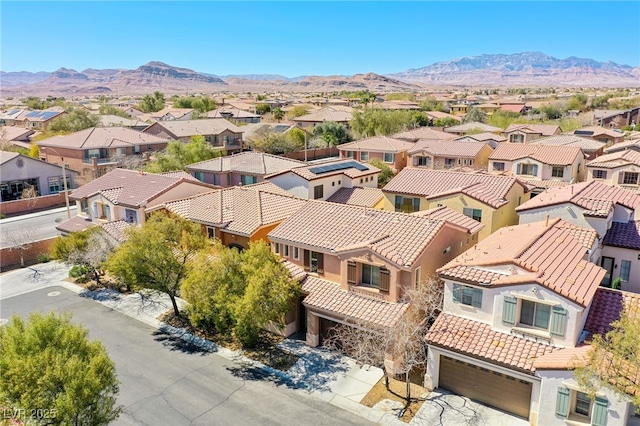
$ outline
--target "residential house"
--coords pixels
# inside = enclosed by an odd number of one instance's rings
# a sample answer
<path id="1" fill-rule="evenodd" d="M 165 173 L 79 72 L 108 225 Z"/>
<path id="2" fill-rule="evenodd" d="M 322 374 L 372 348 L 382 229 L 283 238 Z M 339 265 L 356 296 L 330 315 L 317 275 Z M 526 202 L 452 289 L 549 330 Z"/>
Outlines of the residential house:
<path id="1" fill-rule="evenodd" d="M 197 120 L 181 120 L 156 122 L 145 129 L 143 132 L 165 138 L 188 142 L 195 136 L 203 136 L 206 142 L 210 143 L 214 147 L 219 148 L 227 155 L 233 154 L 241 152 L 243 148 L 242 129 L 224 119 L 201 119 Z"/>
<path id="2" fill-rule="evenodd" d="M 169 140 L 164 138 L 122 127 L 96 127 L 83 130 L 66 135 L 59 135 L 36 142 L 40 148 L 40 157 L 45 161 L 56 164 L 64 162 L 71 169 L 80 171 L 86 179 L 92 179 L 102 175 L 115 167 L 127 157 L 136 156 L 140 158 L 146 155 L 163 150 L 167 147 Z"/>
<path id="3" fill-rule="evenodd" d="M 173 172 L 162 174 L 155 174 L 123 169 L 114 169 L 108 173 L 86 184 L 72 192 L 69 197 L 77 206 L 77 216 L 59 224 L 56 228 L 64 233 L 79 231 L 95 225 L 110 222 L 124 221 L 130 224 L 140 225 L 144 224 L 147 212 L 154 207 L 173 200 L 182 199 L 190 196 L 209 192 L 217 187 L 200 182 L 185 172 Z"/>
<path id="4" fill-rule="evenodd" d="M 409 158 L 408 163 L 408 167 L 415 167 L 436 170 L 440 170 L 461 167 L 469 167 L 475 169 L 486 169 L 489 157 L 494 150 L 485 142 L 460 142 L 429 140 L 420 140 L 413 145 L 407 152 Z"/>
<path id="5" fill-rule="evenodd" d="M 634 414 L 628 399 L 618 397 L 610 391 L 601 388 L 595 399 L 590 399 L 577 384 L 568 368 L 582 345 L 593 320 L 591 309 L 606 271 L 586 259 L 596 243 L 596 232 L 578 227 L 558 219 L 507 227 L 495 233 L 437 271 L 445 283 L 443 311 L 426 335 L 428 358 L 426 381 L 428 388 L 439 387 L 500 409 L 528 420 L 531 425 L 562 425 L 571 424 L 624 425 Z M 560 358 L 565 364 L 561 367 L 557 365 Z"/>
<path id="6" fill-rule="evenodd" d="M 301 198 L 319 200 L 326 200 L 341 188 L 350 188 L 357 186 L 371 188 L 377 188 L 378 177 L 380 170 L 374 166 L 356 161 L 347 159 L 297 167 L 265 176 L 267 180 L 288 191 L 294 195 Z"/>
<path id="7" fill-rule="evenodd" d="M 550 146 L 531 144 L 507 144 L 499 145 L 489 157 L 489 171 L 495 173 L 510 172 L 524 180 L 530 185 L 540 188 L 546 188 L 540 181 L 557 180 L 569 183 L 581 182 L 585 179 L 586 169 L 584 155 L 579 147 L 571 146 Z"/>
<path id="8" fill-rule="evenodd" d="M 483 142 L 487 144 L 494 149 L 501 143 L 508 141 L 504 136 L 489 132 L 482 132 L 484 133 L 470 134 L 458 137 L 452 140 L 458 142 Z"/>
<path id="9" fill-rule="evenodd" d="M 252 151 L 247 151 L 229 156 L 215 158 L 201 162 L 188 165 L 185 169 L 193 176 L 203 182 L 216 185 L 222 187 L 226 187 L 240 185 L 249 185 L 265 181 L 265 176 L 293 169 L 304 165 L 304 162 L 264 153 Z"/>
<path id="10" fill-rule="evenodd" d="M 207 112 L 206 117 L 213 119 L 225 119 L 236 124 L 241 123 L 251 124 L 254 123 L 260 123 L 261 117 L 259 114 L 254 113 L 242 110 L 235 108 L 228 108 L 221 108 L 211 111 Z"/>
<path id="11" fill-rule="evenodd" d="M 100 115 L 100 123 L 102 127 L 123 127 L 138 131 L 142 131 L 150 125 L 147 122 L 135 119 L 130 119 L 123 117 L 115 115 Z"/>
<path id="12" fill-rule="evenodd" d="M 474 105 L 474 108 L 478 109 L 480 111 L 485 114 L 490 115 L 497 110 L 501 108 L 499 105 L 492 103 L 484 103 L 480 104 Z"/>
<path id="13" fill-rule="evenodd" d="M 20 126 L 24 121 L 24 116 L 31 111 L 24 108 L 9 108 L 11 109 L 0 111 L 0 126 Z"/>
<path id="14" fill-rule="evenodd" d="M 623 289 L 640 292 L 640 276 L 633 275 L 640 267 L 640 260 L 633 248 L 635 244 L 635 223 L 640 220 L 640 194 L 620 187 L 607 185 L 599 181 L 592 180 L 559 188 L 551 188 L 516 209 L 522 224 L 542 220 L 546 217 L 559 218 L 578 226 L 595 230 L 601 243 L 601 257 L 593 260 L 607 271 L 601 284 L 610 288 L 617 277 L 624 278 Z"/>
<path id="15" fill-rule="evenodd" d="M 67 189 L 72 189 L 77 187 L 77 182 L 78 172 L 73 170 L 68 169 L 63 172 L 62 167 L 14 152 L 0 151 L 0 164 L 2 171 L 0 178 L 0 202 L 22 199 L 24 190 L 31 188 L 36 192 L 32 195 L 41 196 L 56 194 L 64 190 L 64 186 L 63 173 L 67 177 Z"/>
<path id="16" fill-rule="evenodd" d="M 533 141 L 542 137 L 558 135 L 562 132 L 561 128 L 557 125 L 526 124 L 510 124 L 503 132 L 504 135 L 510 143 L 528 143 Z"/>
<path id="17" fill-rule="evenodd" d="M 477 241 L 477 233 L 482 225 L 456 212 L 443 208 L 411 215 L 333 203 L 310 201 L 268 234 L 273 250 L 308 275 L 302 284 L 306 313 L 300 312 L 298 329 L 306 330 L 307 344 L 316 346 L 322 343 L 323 334 L 333 325 L 351 320 L 365 320 L 384 327 L 392 325 L 402 314 L 407 305 L 401 301 L 404 291 L 430 279 L 437 268 Z"/>
<path id="18" fill-rule="evenodd" d="M 620 131 L 615 130 L 597 126 L 588 126 L 580 129 L 574 130 L 573 134 L 579 136 L 593 139 L 597 141 L 604 142 L 608 148 L 612 146 L 612 145 L 620 143 L 624 141 L 625 137 L 624 133 Z"/>
<path id="19" fill-rule="evenodd" d="M 258 184 L 217 190 L 185 198 L 167 202 L 154 208 L 166 210 L 190 221 L 200 224 L 204 233 L 220 241 L 225 246 L 242 250 L 249 248 L 249 243 L 260 240 L 268 241 L 267 234 L 279 224 L 305 205 L 307 201 L 296 197 L 268 182 Z"/>
<path id="20" fill-rule="evenodd" d="M 632 150 L 640 153 L 640 138 L 637 139 L 628 139 L 623 142 L 617 143 L 604 149 L 604 154 L 610 154 L 616 152 L 627 150 Z"/>
<path id="21" fill-rule="evenodd" d="M 639 119 L 640 117 L 640 107 L 635 107 L 624 110 L 601 110 L 597 109 L 594 111 L 593 124 L 608 128 L 619 128 L 640 123 Z"/>
<path id="22" fill-rule="evenodd" d="M 527 113 L 528 109 L 525 103 L 500 103 L 500 110 L 502 111 L 519 114 L 523 115 Z"/>
<path id="23" fill-rule="evenodd" d="M 598 156 L 603 154 L 606 144 L 602 142 L 579 136 L 562 134 L 548 137 L 542 137 L 531 142 L 539 145 L 556 146 L 573 146 L 581 148 L 586 159 L 590 160 Z"/>
<path id="24" fill-rule="evenodd" d="M 432 128 L 426 127 L 418 127 L 413 129 L 394 134 L 389 137 L 396 139 L 400 139 L 409 141 L 416 142 L 421 139 L 440 140 L 453 140 L 456 136 L 452 134 L 436 130 Z"/>
<path id="25" fill-rule="evenodd" d="M 445 128 L 444 131 L 450 133 L 460 136 L 462 136 L 468 133 L 481 133 L 486 132 L 499 134 L 503 131 L 501 128 L 489 125 L 479 122 L 470 122 L 462 124 Z"/>
<path id="26" fill-rule="evenodd" d="M 153 120 L 158 121 L 170 121 L 179 120 L 183 121 L 187 120 L 191 120 L 193 113 L 195 110 L 191 108 L 176 108 L 168 107 L 156 112 L 148 114 Z"/>
<path id="27" fill-rule="evenodd" d="M 599 156 L 587 164 L 588 172 L 588 180 L 597 180 L 610 185 L 621 186 L 636 191 L 640 190 L 640 151 L 637 151 L 629 149 Z"/>
<path id="28" fill-rule="evenodd" d="M 415 143 L 404 140 L 385 136 L 378 136 L 338 145 L 337 147 L 340 153 L 340 158 L 358 160 L 365 163 L 370 160 L 377 159 L 387 164 L 396 173 L 404 168 L 407 164 L 407 151 L 413 147 Z"/>
<path id="29" fill-rule="evenodd" d="M 449 112 L 451 115 L 455 115 L 459 116 L 467 114 L 468 106 L 467 104 L 454 104 L 449 106 Z"/>
<path id="30" fill-rule="evenodd" d="M 515 208 L 529 199 L 529 188 L 522 182 L 513 176 L 501 176 L 478 172 L 471 173 L 413 168 L 406 168 L 393 178 L 383 189 L 385 196 L 385 210 L 406 212 L 410 213 L 442 206 L 445 206 L 472 218 L 485 225 L 478 238 L 483 239 L 500 228 L 519 223 Z"/>
<path id="31" fill-rule="evenodd" d="M 331 197 L 327 198 L 327 201 L 337 203 L 372 208 L 381 210 L 384 209 L 384 194 L 380 188 L 356 187 L 349 188 L 343 187 L 334 193 Z"/>
<path id="32" fill-rule="evenodd" d="M 335 109 L 331 107 L 326 107 L 314 112 L 301 116 L 297 117 L 291 120 L 298 126 L 304 128 L 312 128 L 319 124 L 327 121 L 336 122 L 345 126 L 349 131 L 350 129 L 349 121 L 352 119 L 352 113 Z"/>
<path id="33" fill-rule="evenodd" d="M 0 141 L 17 147 L 29 149 L 31 145 L 31 137 L 36 131 L 19 127 L 11 126 L 0 126 Z"/>
<path id="34" fill-rule="evenodd" d="M 424 111 L 423 113 L 426 115 L 430 122 L 429 125 L 433 125 L 433 123 L 437 120 L 443 120 L 449 118 L 459 122 L 461 121 L 461 116 L 447 113 L 439 111 Z"/>
<path id="35" fill-rule="evenodd" d="M 255 123 L 251 124 L 242 125 L 243 138 L 249 148 L 253 146 L 254 141 L 264 137 L 266 135 L 271 133 L 276 134 L 287 134 L 295 129 L 303 131 L 306 140 L 310 141 L 312 137 L 312 133 L 305 129 L 290 123 Z"/>
<path id="36" fill-rule="evenodd" d="M 53 120 L 67 114 L 61 107 L 52 107 L 47 109 L 30 111 L 24 115 L 24 126 L 28 129 L 43 131 L 48 130 Z"/>

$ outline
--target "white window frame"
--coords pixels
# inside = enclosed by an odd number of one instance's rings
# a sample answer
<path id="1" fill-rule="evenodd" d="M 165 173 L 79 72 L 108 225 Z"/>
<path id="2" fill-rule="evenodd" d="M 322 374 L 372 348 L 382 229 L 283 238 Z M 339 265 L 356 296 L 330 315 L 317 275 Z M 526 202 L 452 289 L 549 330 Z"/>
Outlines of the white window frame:
<path id="1" fill-rule="evenodd" d="M 392 164 L 394 163 L 394 157 L 395 157 L 393 153 L 385 153 L 387 152 L 383 153 L 383 160 L 385 163 Z M 387 159 L 387 156 L 390 156 L 390 160 Z"/>

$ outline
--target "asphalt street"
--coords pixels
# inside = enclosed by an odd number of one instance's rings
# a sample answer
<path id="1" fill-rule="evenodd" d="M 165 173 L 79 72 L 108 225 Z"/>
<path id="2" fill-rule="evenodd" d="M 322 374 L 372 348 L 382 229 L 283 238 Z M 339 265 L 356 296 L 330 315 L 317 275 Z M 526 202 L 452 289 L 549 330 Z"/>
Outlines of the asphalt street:
<path id="1" fill-rule="evenodd" d="M 290 388 L 287 384 L 211 353 L 207 353 L 178 339 L 163 334 L 156 329 L 93 301 L 84 298 L 62 287 L 48 287 L 0 300 L 0 319 L 7 319 L 16 314 L 27 317 L 30 312 L 72 312 L 74 322 L 84 325 L 88 329 L 91 338 L 101 340 L 115 363 L 121 384 L 118 400 L 125 410 L 114 425 L 291 425 L 359 425 L 369 423 L 362 418 L 308 395 L 304 391 Z"/>
<path id="2" fill-rule="evenodd" d="M 0 249 L 11 246 L 8 235 L 14 233 L 22 233 L 31 241 L 37 241 L 54 237 L 61 234 L 55 228 L 58 224 L 68 218 L 66 208 L 60 208 L 47 211 L 8 218 L 0 220 Z M 74 204 L 70 209 L 71 218 L 76 215 L 76 208 Z"/>

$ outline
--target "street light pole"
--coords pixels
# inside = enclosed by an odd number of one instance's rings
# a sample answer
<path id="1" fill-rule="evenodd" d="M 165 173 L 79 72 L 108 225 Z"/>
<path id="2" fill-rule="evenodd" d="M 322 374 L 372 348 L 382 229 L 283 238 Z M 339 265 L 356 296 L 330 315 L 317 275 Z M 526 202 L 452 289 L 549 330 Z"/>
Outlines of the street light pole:
<path id="1" fill-rule="evenodd" d="M 68 218 L 69 219 L 71 218 L 69 200 L 69 199 L 66 176 L 66 166 L 64 162 L 64 158 L 62 156 L 61 159 L 62 163 L 63 179 L 63 187 L 65 194 L 65 201 Z"/>

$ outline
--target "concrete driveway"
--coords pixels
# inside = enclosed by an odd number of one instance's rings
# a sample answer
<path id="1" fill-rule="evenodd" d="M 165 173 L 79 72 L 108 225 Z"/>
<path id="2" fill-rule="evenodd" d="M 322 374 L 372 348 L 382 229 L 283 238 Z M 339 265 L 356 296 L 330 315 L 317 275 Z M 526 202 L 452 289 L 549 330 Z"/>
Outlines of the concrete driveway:
<path id="1" fill-rule="evenodd" d="M 116 366 L 121 386 L 118 401 L 124 408 L 124 412 L 114 425 L 255 425 L 288 425 L 293 423 L 303 425 L 352 425 L 369 424 L 366 420 L 308 395 L 304 391 L 291 389 L 287 385 L 253 371 L 247 372 L 242 366 L 192 345 L 95 302 L 82 297 L 62 287 L 50 287 L 27 292 L 5 292 L 0 301 L 0 317 L 5 320 L 14 314 L 25 316 L 32 312 L 72 312 L 74 322 L 82 324 L 89 329 L 90 338 L 102 340 Z"/>

